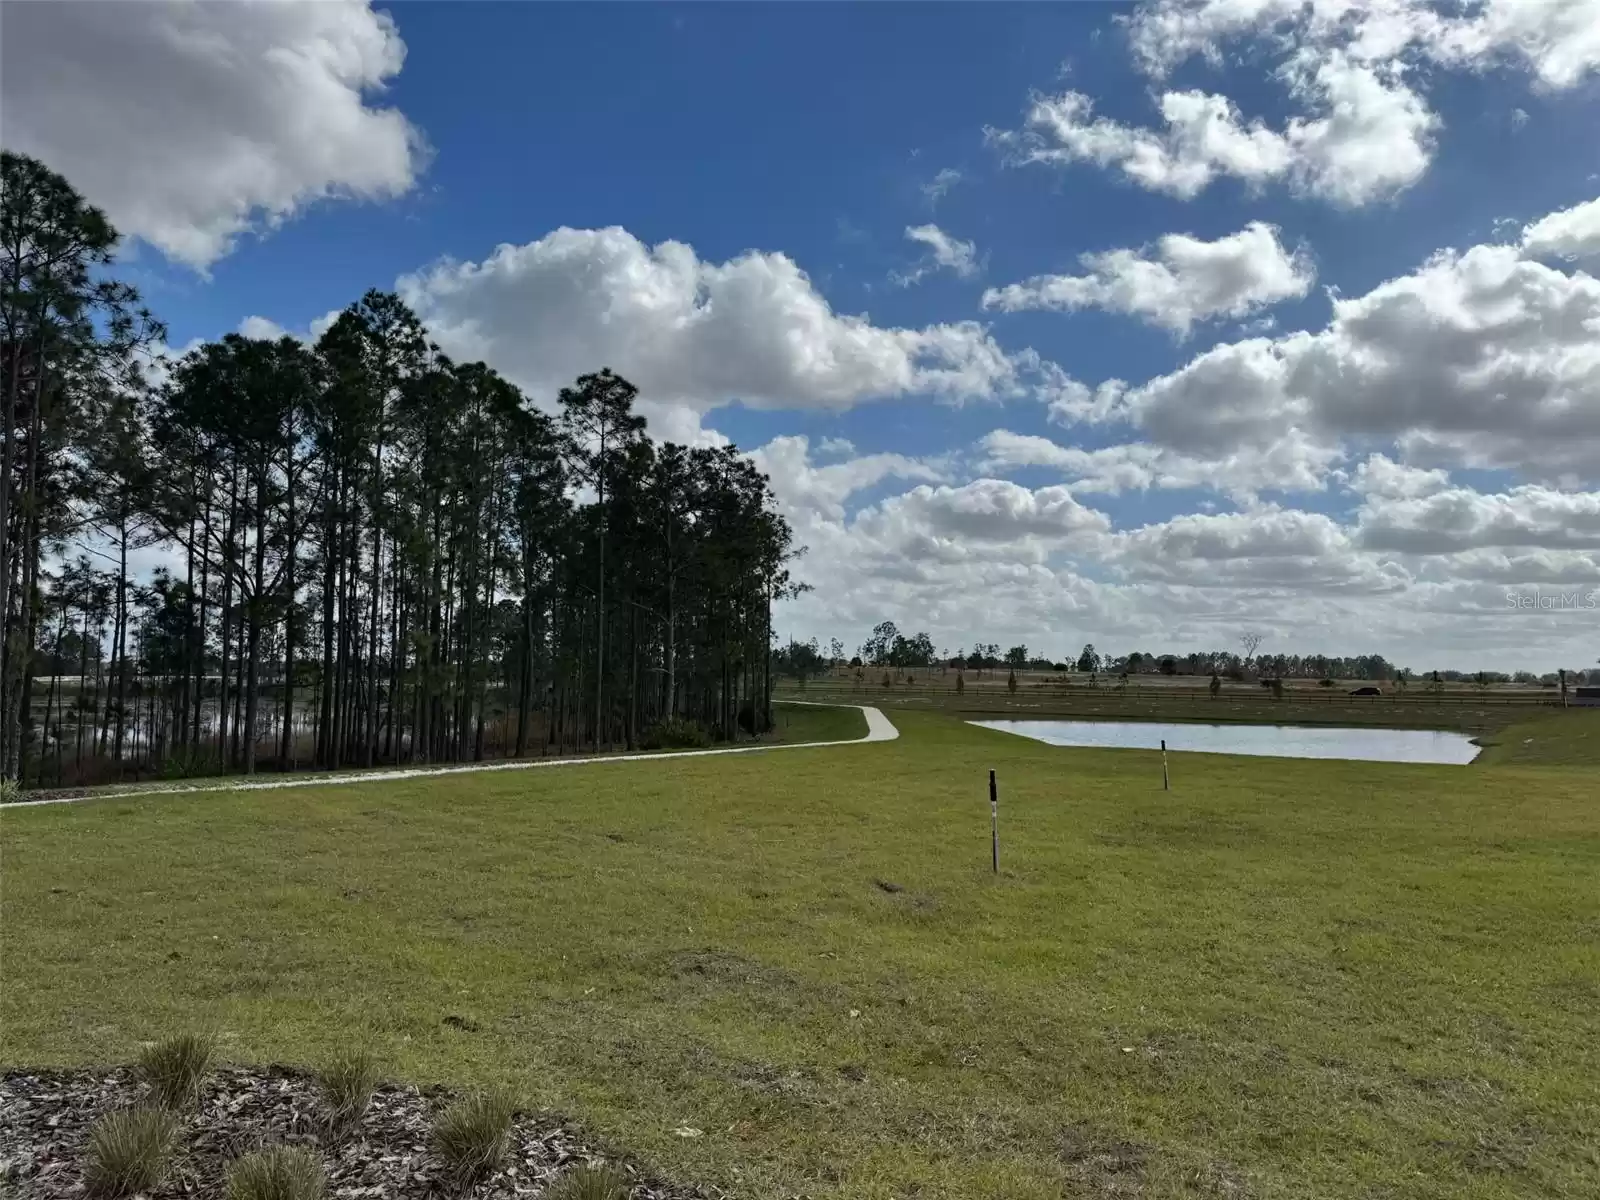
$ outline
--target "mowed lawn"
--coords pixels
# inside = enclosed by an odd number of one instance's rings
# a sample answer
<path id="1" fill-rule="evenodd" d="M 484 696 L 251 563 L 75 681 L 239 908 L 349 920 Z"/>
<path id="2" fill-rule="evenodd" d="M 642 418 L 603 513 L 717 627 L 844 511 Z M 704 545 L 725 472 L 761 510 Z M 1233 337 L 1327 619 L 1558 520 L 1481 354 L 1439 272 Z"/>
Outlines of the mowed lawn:
<path id="1" fill-rule="evenodd" d="M 393 1074 L 421 1082 L 504 1083 L 674 1176 L 720 1184 L 748 1197 L 1593 1197 L 1600 1193 L 1600 776 L 1592 765 L 1429 767 L 1174 755 L 1172 792 L 1161 791 L 1159 754 L 1050 748 L 933 713 L 894 712 L 904 736 L 894 743 L 224 795 L 157 797 L 0 812 L 4 878 L 0 975 L 0 1060 L 10 1065 L 125 1062 L 141 1040 L 186 1027 L 219 1030 L 230 1059 L 312 1064 L 351 1044 L 376 1050 Z M 987 769 L 1001 782 L 1002 873 L 990 875 Z M 1557 744 L 1594 745 L 1576 723 L 1600 714 L 1570 714 Z"/>

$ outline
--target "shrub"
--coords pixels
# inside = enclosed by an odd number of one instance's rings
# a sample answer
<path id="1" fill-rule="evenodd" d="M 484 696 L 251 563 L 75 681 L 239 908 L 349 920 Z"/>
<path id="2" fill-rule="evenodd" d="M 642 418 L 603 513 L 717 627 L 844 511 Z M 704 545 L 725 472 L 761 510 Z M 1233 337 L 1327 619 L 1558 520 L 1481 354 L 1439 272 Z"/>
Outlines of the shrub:
<path id="1" fill-rule="evenodd" d="M 705 748 L 712 744 L 711 734 L 697 722 L 683 718 L 669 717 L 655 724 L 645 731 L 640 742 L 642 748 L 648 750 Z"/>
<path id="2" fill-rule="evenodd" d="M 543 1193 L 545 1200 L 628 1200 L 630 1189 L 626 1176 L 620 1171 L 611 1167 L 586 1166 L 577 1167 L 567 1171 Z"/>
<path id="3" fill-rule="evenodd" d="M 0 780 L 0 804 L 11 803 L 21 799 L 22 788 L 18 780 L 9 778 Z"/>
<path id="4" fill-rule="evenodd" d="M 757 721 L 757 713 L 751 701 L 740 705 L 736 718 L 738 729 L 753 736 L 758 732 Z"/>
<path id="5" fill-rule="evenodd" d="M 151 1190 L 161 1182 L 169 1166 L 178 1132 L 178 1121 L 170 1112 L 156 1108 L 138 1108 L 113 1112 L 100 1119 L 90 1131 L 84 1175 L 85 1190 L 95 1197 L 118 1197 Z"/>
<path id="6" fill-rule="evenodd" d="M 492 1092 L 473 1094 L 451 1106 L 435 1120 L 432 1133 L 433 1147 L 458 1188 L 465 1190 L 494 1172 L 505 1156 L 515 1105 L 507 1095 Z"/>
<path id="7" fill-rule="evenodd" d="M 208 1036 L 189 1033 L 169 1038 L 143 1050 L 138 1061 L 138 1074 L 151 1089 L 155 1100 L 164 1107 L 176 1110 L 191 1106 L 197 1101 L 201 1084 L 211 1064 L 214 1052 L 214 1041 Z"/>
<path id="8" fill-rule="evenodd" d="M 340 1137 L 358 1125 L 368 1108 L 380 1075 L 375 1060 L 366 1051 L 358 1050 L 338 1057 L 317 1073 L 317 1081 L 326 1110 L 325 1119 L 330 1136 Z"/>
<path id="9" fill-rule="evenodd" d="M 159 773 L 162 779 L 183 779 L 216 775 L 224 773 L 223 764 L 213 751 L 185 747 L 171 751 L 161 763 Z"/>
<path id="10" fill-rule="evenodd" d="M 227 1193 L 228 1200 L 319 1200 L 326 1195 L 326 1175 L 321 1159 L 313 1151 L 300 1147 L 279 1146 L 241 1156 L 229 1169 Z"/>

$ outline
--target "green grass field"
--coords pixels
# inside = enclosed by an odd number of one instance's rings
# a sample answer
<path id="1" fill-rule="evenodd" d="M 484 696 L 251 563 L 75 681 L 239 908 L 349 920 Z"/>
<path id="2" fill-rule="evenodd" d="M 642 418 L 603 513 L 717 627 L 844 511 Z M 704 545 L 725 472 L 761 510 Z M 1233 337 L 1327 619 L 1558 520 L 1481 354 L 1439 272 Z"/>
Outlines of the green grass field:
<path id="1" fill-rule="evenodd" d="M 1162 792 L 1158 754 L 1056 749 L 910 708 L 891 711 L 904 736 L 891 743 L 226 795 L 183 795 L 0 812 L 4 876 L 0 978 L 0 1062 L 38 1065 L 127 1061 L 140 1040 L 181 1028 L 213 1028 L 234 1060 L 314 1063 L 352 1043 L 371 1047 L 395 1074 L 419 1081 L 505 1083 L 679 1178 L 717 1183 L 748 1197 L 1496 1197 L 1594 1197 L 1600 1172 L 1600 712 L 1526 714 L 1471 768 L 1174 755 L 1174 791 Z M 1002 787 L 1002 874 L 990 875 L 986 770 Z"/>
<path id="2" fill-rule="evenodd" d="M 1344 688 L 1331 691 L 1302 686 L 1290 689 L 1281 700 L 1255 685 L 1230 684 L 1213 700 L 1204 688 L 1145 683 L 1124 688 L 1110 682 L 1095 687 L 1030 684 L 1013 693 L 991 679 L 958 692 L 932 674 L 919 683 L 885 688 L 879 684 L 813 680 L 803 690 L 787 680 L 779 692 L 784 697 L 831 703 L 875 705 L 887 711 L 937 711 L 972 717 L 1067 717 L 1219 723 L 1233 722 L 1441 729 L 1488 737 L 1512 723 L 1535 720 L 1558 711 L 1543 694 L 1527 692 L 1511 695 L 1458 688 L 1435 696 L 1421 692 L 1368 698 L 1350 697 Z"/>
<path id="3" fill-rule="evenodd" d="M 1501 728 L 1479 738 L 1479 743 L 1485 747 L 1478 759 L 1479 765 L 1564 765 L 1600 767 L 1600 710 L 1568 709 L 1554 711 Z"/>

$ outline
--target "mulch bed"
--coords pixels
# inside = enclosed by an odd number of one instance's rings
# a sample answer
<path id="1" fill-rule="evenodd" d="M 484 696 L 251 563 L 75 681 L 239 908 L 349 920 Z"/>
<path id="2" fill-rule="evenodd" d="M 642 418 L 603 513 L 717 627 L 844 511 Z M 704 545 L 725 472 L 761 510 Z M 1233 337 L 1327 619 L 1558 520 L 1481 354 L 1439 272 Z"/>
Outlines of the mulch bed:
<path id="1" fill-rule="evenodd" d="M 327 1171 L 330 1196 L 420 1198 L 447 1195 L 440 1165 L 428 1148 L 432 1117 L 453 1098 L 446 1089 L 380 1086 L 358 1130 L 338 1145 L 323 1144 L 315 1084 L 304 1072 L 274 1067 L 257 1069 L 218 1068 L 208 1076 L 198 1109 L 186 1119 L 179 1154 L 165 1184 L 147 1195 L 153 1200 L 224 1196 L 227 1166 L 236 1156 L 269 1145 L 287 1143 L 321 1148 Z M 82 1197 L 81 1164 L 90 1126 L 103 1113 L 142 1102 L 145 1090 L 125 1068 L 97 1071 L 7 1071 L 0 1075 L 0 1194 L 48 1200 Z M 608 1163 L 624 1170 L 633 1181 L 632 1200 L 725 1200 L 721 1190 L 675 1186 L 649 1177 L 625 1160 L 594 1148 L 570 1125 L 554 1117 L 518 1114 L 505 1167 L 472 1192 L 484 1200 L 537 1196 L 570 1165 Z"/>

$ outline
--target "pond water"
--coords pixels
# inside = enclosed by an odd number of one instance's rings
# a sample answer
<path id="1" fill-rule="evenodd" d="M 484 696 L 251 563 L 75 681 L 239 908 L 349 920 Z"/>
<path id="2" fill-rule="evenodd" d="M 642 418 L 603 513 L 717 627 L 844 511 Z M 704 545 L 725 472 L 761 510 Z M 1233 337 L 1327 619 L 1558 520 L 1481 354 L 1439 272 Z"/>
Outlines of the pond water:
<path id="1" fill-rule="evenodd" d="M 1479 750 L 1464 733 L 1426 730 L 1374 728 L 1059 720 L 982 720 L 970 724 L 1024 736 L 1053 745 L 1081 747 L 1159 749 L 1164 738 L 1170 751 L 1191 751 L 1261 756 L 1463 765 L 1472 762 Z"/>

